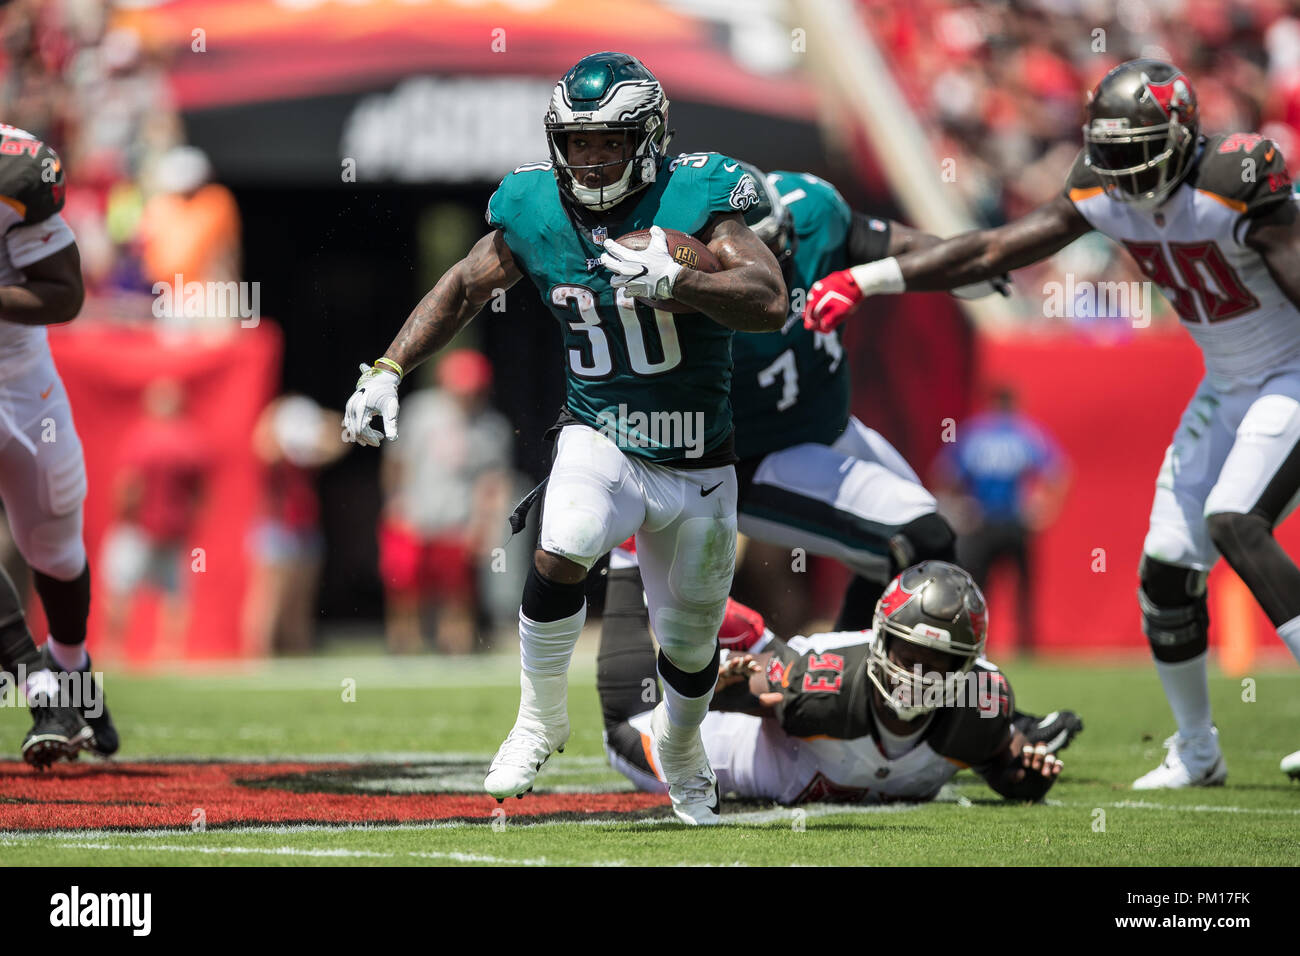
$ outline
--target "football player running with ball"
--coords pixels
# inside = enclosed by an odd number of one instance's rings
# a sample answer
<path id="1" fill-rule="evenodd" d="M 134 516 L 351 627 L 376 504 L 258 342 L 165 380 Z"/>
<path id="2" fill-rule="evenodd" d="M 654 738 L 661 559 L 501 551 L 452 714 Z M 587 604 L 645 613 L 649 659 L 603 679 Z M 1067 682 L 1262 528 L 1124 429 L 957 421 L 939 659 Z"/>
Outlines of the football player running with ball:
<path id="1" fill-rule="evenodd" d="M 85 648 L 91 581 L 83 539 L 83 503 L 87 489 L 84 459 L 66 392 L 51 355 L 45 326 L 73 320 L 82 306 L 84 291 L 75 236 L 61 216 L 67 186 L 60 160 L 53 150 L 24 130 L 0 124 L 0 268 L 0 493 L 18 550 L 30 566 L 51 634 L 41 650 L 41 665 L 30 673 L 27 691 L 47 705 L 33 708 L 37 724 L 23 745 L 24 759 L 41 768 L 60 757 L 73 758 L 82 747 L 106 757 L 118 750 L 118 735 L 99 692 L 92 692 L 91 664 Z M 86 690 L 83 723 L 73 709 L 50 700 L 51 694 L 32 686 L 32 679 L 46 681 L 53 672 L 73 674 Z M 17 618 L 4 620 L 16 629 L 22 616 Z"/>
<path id="2" fill-rule="evenodd" d="M 745 224 L 743 214 L 758 198 L 756 182 L 736 162 L 718 154 L 690 154 L 668 161 L 667 97 L 651 72 L 632 55 L 602 52 L 582 59 L 556 85 L 545 124 L 552 161 L 526 165 L 507 175 L 488 204 L 489 233 L 437 283 L 412 313 L 384 356 L 364 371 L 344 416 L 344 438 L 368 444 L 395 438 L 400 377 L 446 345 L 493 295 L 527 276 L 562 325 L 567 356 L 566 397 L 542 512 L 540 539 L 520 603 L 521 699 L 517 720 L 492 762 L 484 788 L 499 799 L 528 792 L 542 764 L 568 741 L 567 669 L 587 612 L 583 584 L 592 565 L 616 544 L 636 534 L 649 609 L 662 650 L 657 661 L 665 697 L 653 714 L 653 731 L 675 812 L 687 824 L 718 823 L 718 793 L 699 732 L 716 682 L 718 632 L 735 566 L 736 485 L 730 399 L 732 331 L 778 331 L 786 317 L 786 291 L 776 259 Z M 723 266 L 713 274 L 682 267 L 668 252 L 663 229 L 677 230 L 703 242 Z M 639 252 L 611 238 L 652 227 L 652 241 Z M 671 300 L 695 312 L 678 314 L 640 304 L 636 299 Z M 681 423 L 646 435 L 643 421 Z M 383 417 L 383 433 L 368 425 L 375 413 Z"/>
<path id="3" fill-rule="evenodd" d="M 1203 353 L 1206 373 L 1177 428 L 1160 469 L 1140 566 L 1139 607 L 1160 678 L 1178 727 L 1162 764 L 1133 783 L 1137 790 L 1222 784 L 1227 773 L 1210 710 L 1207 675 L 1208 619 L 1205 579 L 1221 553 L 1246 583 L 1293 654 L 1300 660 L 1300 569 L 1275 540 L 1272 529 L 1294 508 L 1300 486 L 1300 214 L 1283 157 L 1274 143 L 1256 134 L 1200 135 L 1196 98 L 1189 79 L 1171 64 L 1145 58 L 1121 64 L 1104 77 L 1090 97 L 1083 134 L 1085 145 L 1060 196 L 1006 226 L 962 234 L 930 249 L 830 274 L 813 286 L 804 320 L 813 329 L 832 329 L 861 298 L 874 294 L 942 290 L 1002 274 L 1048 257 L 1094 228 L 1123 244 L 1152 282 L 1161 287 Z M 1300 770 L 1299 752 L 1284 759 L 1282 767 Z"/>

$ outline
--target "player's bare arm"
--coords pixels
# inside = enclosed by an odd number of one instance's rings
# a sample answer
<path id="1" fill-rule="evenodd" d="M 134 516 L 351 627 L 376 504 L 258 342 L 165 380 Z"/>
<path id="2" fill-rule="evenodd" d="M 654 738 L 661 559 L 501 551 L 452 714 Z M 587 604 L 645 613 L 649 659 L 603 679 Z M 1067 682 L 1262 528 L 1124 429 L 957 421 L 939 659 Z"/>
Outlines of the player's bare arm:
<path id="1" fill-rule="evenodd" d="M 1062 195 L 1044 204 L 1019 219 L 997 228 L 970 231 L 929 247 L 833 273 L 814 284 L 809 293 L 804 325 L 824 332 L 835 328 L 858 302 L 871 295 L 915 291 L 947 291 L 992 279 L 1050 256 L 1092 229 L 1067 196 Z"/>
<path id="2" fill-rule="evenodd" d="M 699 310 L 722 325 L 738 331 L 778 331 L 787 319 L 787 291 L 777 261 L 769 249 L 745 224 L 740 213 L 727 213 L 714 218 L 701 238 L 724 266 L 723 271 L 711 274 L 695 270 L 682 270 L 673 288 L 674 298 Z"/>
<path id="3" fill-rule="evenodd" d="M 1300 308 L 1300 213 L 1295 202 L 1285 202 L 1273 208 L 1269 213 L 1254 219 L 1245 236 L 1245 244 L 1256 250 L 1262 257 L 1273 280 L 1291 302 Z"/>
<path id="4" fill-rule="evenodd" d="M 1064 764 L 1053 755 L 1048 753 L 1045 744 L 1031 745 L 1026 737 L 1018 731 L 1013 731 L 1006 746 L 998 751 L 992 763 L 978 771 L 992 789 L 1005 798 L 1019 800 L 1040 800 L 1055 782 Z"/>
<path id="5" fill-rule="evenodd" d="M 890 220 L 889 225 L 889 239 L 885 255 L 896 257 L 931 248 L 943 242 L 942 238 L 921 230 Z"/>
<path id="6" fill-rule="evenodd" d="M 480 239 L 465 257 L 450 268 L 412 311 L 384 356 L 395 362 L 407 373 L 445 346 L 463 329 L 499 289 L 508 289 L 517 282 L 521 274 L 500 231 L 495 230 Z"/>
<path id="7" fill-rule="evenodd" d="M 397 386 L 404 375 L 447 345 L 497 291 L 509 288 L 519 279 L 521 274 L 499 230 L 495 230 L 479 240 L 465 257 L 450 268 L 410 314 L 384 356 L 375 362 L 373 367 L 362 366 L 356 389 L 346 406 L 343 421 L 343 440 L 377 447 L 382 439 L 396 440 L 398 407 Z M 371 427 L 368 423 L 376 413 L 383 418 L 383 433 Z"/>
<path id="8" fill-rule="evenodd" d="M 21 269 L 26 280 L 23 284 L 0 286 L 0 319 L 24 325 L 46 325 L 66 322 L 74 319 L 80 310 L 84 299 L 84 290 L 78 250 L 75 243 Z"/>
<path id="9" fill-rule="evenodd" d="M 989 279 L 1047 258 L 1092 229 L 1067 196 L 1060 196 L 1044 204 L 1017 220 L 997 228 L 971 231 L 898 259 L 898 265 L 907 291 L 945 291 L 964 285 Z"/>

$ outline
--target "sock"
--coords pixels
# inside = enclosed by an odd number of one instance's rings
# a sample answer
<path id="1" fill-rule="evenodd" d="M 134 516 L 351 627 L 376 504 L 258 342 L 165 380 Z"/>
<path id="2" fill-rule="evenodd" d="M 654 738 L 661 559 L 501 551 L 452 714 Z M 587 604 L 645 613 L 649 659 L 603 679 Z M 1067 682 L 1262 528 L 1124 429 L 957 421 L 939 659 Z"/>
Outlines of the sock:
<path id="1" fill-rule="evenodd" d="M 33 569 L 33 583 L 42 603 L 49 625 L 49 632 L 61 643 L 68 646 L 84 645 L 90 604 L 91 583 L 88 562 L 80 574 L 70 581 L 63 581 Z"/>
<path id="2" fill-rule="evenodd" d="M 521 665 L 521 699 L 516 723 L 541 731 L 548 726 L 567 725 L 567 672 L 573 650 L 585 622 L 586 606 L 584 601 L 577 613 L 556 621 L 546 622 L 533 621 L 521 611 L 519 621 Z"/>
<path id="3" fill-rule="evenodd" d="M 89 663 L 89 659 L 84 643 L 69 645 L 56 640 L 51 634 L 47 641 L 48 648 L 52 657 L 62 670 L 70 672 L 78 672 L 86 669 Z"/>
<path id="4" fill-rule="evenodd" d="M 577 612 L 555 621 L 543 622 L 532 620 L 521 610 L 519 617 L 519 625 L 521 664 L 524 671 L 545 676 L 561 676 L 566 675 L 572 653 L 585 622 L 586 614 L 585 600 Z"/>
<path id="5" fill-rule="evenodd" d="M 47 667 L 33 672 L 28 673 L 24 688 L 25 696 L 29 702 L 39 699 L 49 702 L 58 700 L 60 695 L 58 679 Z"/>
<path id="6" fill-rule="evenodd" d="M 1211 730 L 1212 720 L 1208 689 L 1207 665 L 1208 651 L 1193 658 L 1176 663 L 1155 662 L 1158 673 L 1180 733 L 1184 737 L 1208 736 Z"/>
<path id="7" fill-rule="evenodd" d="M 700 726 L 707 715 L 713 692 L 712 687 L 703 697 L 686 697 L 665 681 L 663 687 L 663 701 L 670 721 L 675 727 L 692 728 Z"/>
<path id="8" fill-rule="evenodd" d="M 1284 623 L 1277 628 L 1278 635 L 1296 659 L 1300 662 L 1300 617 L 1296 617 Z"/>

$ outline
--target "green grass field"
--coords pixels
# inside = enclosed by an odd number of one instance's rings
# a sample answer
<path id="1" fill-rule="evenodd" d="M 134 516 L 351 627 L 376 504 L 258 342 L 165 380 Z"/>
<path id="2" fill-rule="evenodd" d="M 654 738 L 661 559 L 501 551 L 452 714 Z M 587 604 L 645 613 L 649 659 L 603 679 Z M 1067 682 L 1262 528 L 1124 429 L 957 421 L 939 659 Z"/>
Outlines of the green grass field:
<path id="1" fill-rule="evenodd" d="M 728 826 L 704 831 L 680 826 L 659 803 L 637 813 L 530 821 L 517 815 L 508 800 L 505 818 L 490 816 L 496 803 L 483 796 L 460 819 L 408 824 L 211 825 L 200 833 L 185 824 L 149 829 L 0 830 L 0 862 L 7 865 L 427 865 L 431 864 L 742 865 L 1293 865 L 1300 854 L 1300 788 L 1277 769 L 1280 756 L 1300 746 L 1300 674 L 1292 668 L 1258 673 L 1252 702 L 1244 701 L 1242 681 L 1213 675 L 1210 688 L 1230 770 L 1227 787 L 1139 794 L 1127 789 L 1133 779 L 1156 765 L 1173 724 L 1151 666 L 1102 667 L 1004 662 L 1022 708 L 1040 713 L 1063 706 L 1080 712 L 1087 729 L 1064 754 L 1065 770 L 1045 805 L 1017 805 L 1000 800 L 969 772 L 962 772 L 936 803 L 870 808 L 810 806 L 803 811 L 731 801 L 723 807 Z M 139 761 L 190 758 L 383 761 L 421 768 L 447 754 L 469 766 L 461 783 L 469 793 L 512 721 L 517 703 L 517 657 L 507 653 L 465 660 L 325 657 L 299 662 L 273 662 L 245 672 L 225 670 L 147 677 L 108 676 L 109 699 L 125 744 L 117 764 L 75 768 L 110 783 Z M 584 647 L 574 667 L 570 698 L 573 733 L 567 753 L 554 757 L 539 779 L 538 792 L 630 791 L 628 783 L 604 764 L 592 654 Z M 26 710 L 0 711 L 0 736 L 16 745 L 27 725 Z M 58 802 L 62 781 L 49 774 L 40 785 L 43 800 Z M 29 768 L 11 765 L 0 779 L 32 787 Z M 356 700 L 344 701 L 351 680 Z"/>

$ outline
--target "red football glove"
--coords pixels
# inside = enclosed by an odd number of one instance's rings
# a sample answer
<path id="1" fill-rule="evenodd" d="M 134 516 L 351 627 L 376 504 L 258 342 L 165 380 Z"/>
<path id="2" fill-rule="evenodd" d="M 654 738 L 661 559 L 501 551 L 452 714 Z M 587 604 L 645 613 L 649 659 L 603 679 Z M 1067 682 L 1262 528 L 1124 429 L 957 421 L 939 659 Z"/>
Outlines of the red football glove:
<path id="1" fill-rule="evenodd" d="M 863 299 L 862 293 L 849 270 L 842 270 L 830 274 L 814 283 L 808 294 L 803 318 L 806 329 L 829 333 L 840 324 L 848 313 Z"/>

